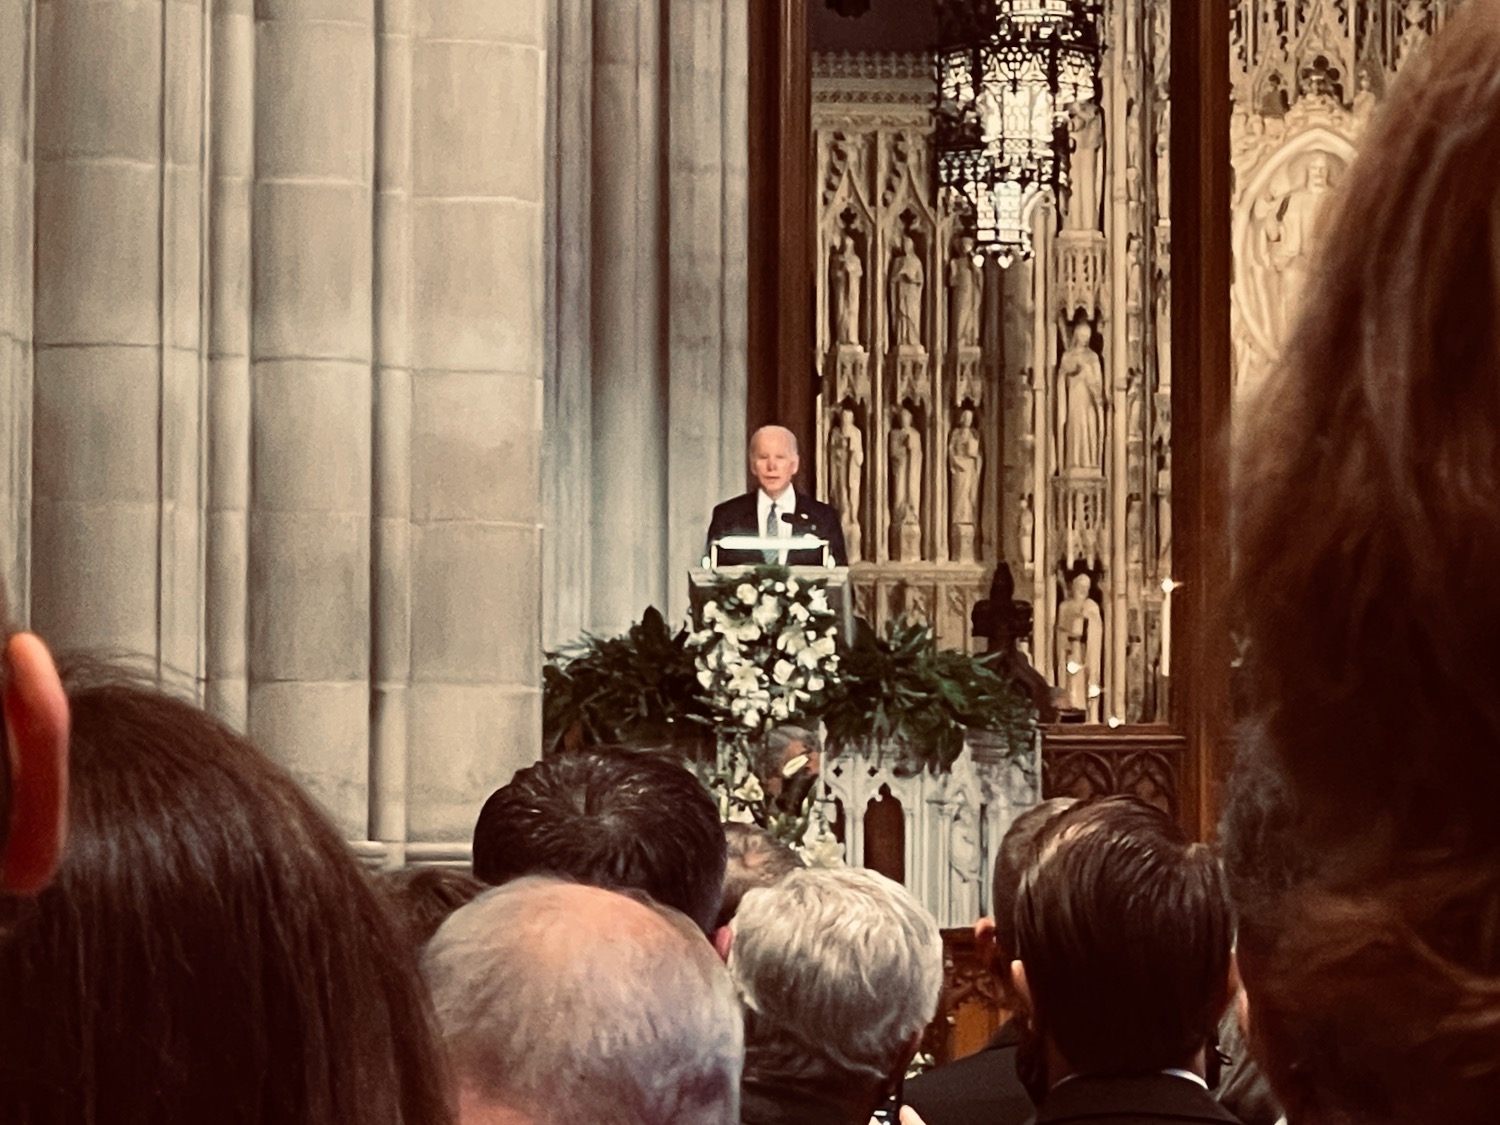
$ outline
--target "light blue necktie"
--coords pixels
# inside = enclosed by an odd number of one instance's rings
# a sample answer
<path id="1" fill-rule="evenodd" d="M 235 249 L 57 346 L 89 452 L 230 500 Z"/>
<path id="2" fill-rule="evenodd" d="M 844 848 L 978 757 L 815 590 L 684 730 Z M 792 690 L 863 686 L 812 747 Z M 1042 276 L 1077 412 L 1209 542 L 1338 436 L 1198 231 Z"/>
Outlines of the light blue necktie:
<path id="1" fill-rule="evenodd" d="M 771 538 L 778 537 L 779 529 L 778 523 L 777 502 L 773 499 L 769 509 L 766 521 L 765 532 L 766 537 Z M 765 550 L 763 553 L 766 563 L 776 563 L 779 558 L 779 552 L 774 550 Z"/>

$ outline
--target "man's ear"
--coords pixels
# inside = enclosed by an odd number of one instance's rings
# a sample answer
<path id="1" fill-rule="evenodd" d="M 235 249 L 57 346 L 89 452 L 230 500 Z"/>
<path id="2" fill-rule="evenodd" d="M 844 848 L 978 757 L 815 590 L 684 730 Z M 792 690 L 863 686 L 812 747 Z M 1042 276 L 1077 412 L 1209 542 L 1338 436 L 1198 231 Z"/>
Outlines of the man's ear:
<path id="1" fill-rule="evenodd" d="M 974 923 L 973 930 L 977 958 L 981 967 L 989 972 L 998 974 L 1004 968 L 997 964 L 997 948 L 995 939 L 996 927 L 993 917 L 983 917 Z"/>
<path id="2" fill-rule="evenodd" d="M 1011 984 L 1015 994 L 1021 1001 L 1026 1012 L 1034 1012 L 1034 1006 L 1023 962 L 1019 959 L 1015 959 L 1010 964 Z"/>
<path id="3" fill-rule="evenodd" d="M 727 964 L 728 958 L 732 947 L 734 935 L 729 925 L 718 927 L 712 938 L 712 943 L 720 959 Z"/>
<path id="4" fill-rule="evenodd" d="M 43 889 L 51 879 L 60 860 L 67 829 L 69 709 L 56 667 L 47 646 L 34 634 L 20 633 L 11 638 L 4 651 L 5 673 L 0 702 L 5 727 L 9 777 L 7 838 L 0 842 L 0 893 L 31 894 Z"/>

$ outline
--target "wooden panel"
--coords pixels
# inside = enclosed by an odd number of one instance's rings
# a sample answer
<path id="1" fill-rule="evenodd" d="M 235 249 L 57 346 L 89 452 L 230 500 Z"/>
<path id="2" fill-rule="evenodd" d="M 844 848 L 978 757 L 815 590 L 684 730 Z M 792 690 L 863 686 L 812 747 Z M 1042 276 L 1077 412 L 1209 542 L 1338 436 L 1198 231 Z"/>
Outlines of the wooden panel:
<path id="1" fill-rule="evenodd" d="M 1181 823 L 1190 836 L 1199 831 L 1199 814 L 1194 802 L 1198 790 L 1192 779 L 1193 768 L 1186 735 L 1166 727 L 1104 728 L 1073 725 L 1045 727 L 1043 734 L 1043 798 L 1071 796 L 1085 798 L 1124 794 L 1135 795 L 1162 809 Z"/>

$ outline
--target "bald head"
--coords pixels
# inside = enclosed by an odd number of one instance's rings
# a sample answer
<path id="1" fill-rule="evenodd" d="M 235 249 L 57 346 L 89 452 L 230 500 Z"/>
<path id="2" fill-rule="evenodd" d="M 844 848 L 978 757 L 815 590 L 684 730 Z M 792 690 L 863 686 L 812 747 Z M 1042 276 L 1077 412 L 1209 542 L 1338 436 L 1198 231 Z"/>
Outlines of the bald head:
<path id="1" fill-rule="evenodd" d="M 779 498 L 791 484 L 800 466 L 798 444 L 795 433 L 777 424 L 759 427 L 751 436 L 748 448 L 750 469 L 761 489 L 774 498 Z"/>
<path id="2" fill-rule="evenodd" d="M 607 1120 L 625 1125 L 733 1125 L 738 1119 L 738 1088 L 743 1047 L 743 1021 L 728 977 L 702 933 L 687 918 L 646 898 L 543 878 L 523 878 L 496 888 L 455 912 L 426 947 L 423 964 L 458 1087 L 462 1125 L 498 1121 L 535 1125 Z"/>

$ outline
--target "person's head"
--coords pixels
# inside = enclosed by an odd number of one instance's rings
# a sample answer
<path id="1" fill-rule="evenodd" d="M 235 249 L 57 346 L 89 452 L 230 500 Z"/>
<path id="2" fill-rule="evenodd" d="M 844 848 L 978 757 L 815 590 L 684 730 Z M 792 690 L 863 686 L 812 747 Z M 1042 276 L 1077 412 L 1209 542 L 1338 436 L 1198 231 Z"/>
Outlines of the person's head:
<path id="1" fill-rule="evenodd" d="M 1080 348 L 1086 348 L 1090 346 L 1092 341 L 1092 326 L 1085 320 L 1080 319 L 1073 327 L 1072 336 L 1073 346 Z"/>
<path id="2" fill-rule="evenodd" d="M 1015 913 L 1016 986 L 1029 1000 L 1033 1028 L 1062 1064 L 1063 1073 L 1126 1075 L 1202 1065 L 1198 1059 L 1228 1001 L 1233 924 L 1221 866 L 1205 845 L 1189 843 L 1175 823 L 1157 809 L 1131 797 L 1112 797 L 1075 806 L 1055 817 L 1046 827 L 1033 862 L 1022 877 Z"/>
<path id="3" fill-rule="evenodd" d="M 959 421 L 960 428 L 967 428 L 971 426 L 973 421 L 973 411 L 967 408 L 960 410 Z"/>
<path id="4" fill-rule="evenodd" d="M 768 425 L 758 429 L 752 434 L 749 444 L 749 461 L 750 469 L 760 488 L 773 498 L 779 498 L 791 484 L 800 466 L 798 444 L 795 434 L 784 426 Z"/>
<path id="5" fill-rule="evenodd" d="M 485 885 L 465 871 L 443 867 L 408 867 L 377 872 L 374 884 L 412 950 L 418 954 L 447 917 L 486 889 Z"/>
<path id="6" fill-rule="evenodd" d="M 0 896 L 35 893 L 50 881 L 60 859 L 67 826 L 68 776 L 68 707 L 51 654 L 38 636 L 13 629 L 4 582 L 0 580 L 0 712 L 4 716 L 0 726 Z"/>
<path id="7" fill-rule="evenodd" d="M 642 895 L 630 895 L 544 878 L 525 878 L 494 888 L 452 914 L 428 945 L 423 962 L 457 1091 L 461 1125 L 564 1125 L 606 1121 L 623 1125 L 736 1125 L 744 1027 L 731 983 L 713 950 L 686 918 Z"/>
<path id="8" fill-rule="evenodd" d="M 0 1099 L 6 1121 L 172 1125 L 212 1121 L 244 1125 L 330 1125 L 353 1121 L 408 1125 L 449 1120 L 441 1064 L 416 964 L 339 833 L 289 777 L 251 745 L 200 710 L 96 666 L 63 669 L 71 718 L 70 841 L 53 885 L 18 908 L 9 938 L 0 947 Z"/>
<path id="9" fill-rule="evenodd" d="M 1330 167 L 1328 157 L 1321 153 L 1313 155 L 1308 165 L 1308 185 L 1315 190 L 1328 187 L 1330 180 Z"/>
<path id="10" fill-rule="evenodd" d="M 1010 966 L 1016 955 L 1015 928 L 1015 907 L 1023 874 L 1033 859 L 1038 839 L 1052 820 L 1078 802 L 1076 797 L 1047 799 L 1019 814 L 1002 837 L 995 862 L 992 881 L 991 916 L 976 922 L 975 934 L 982 958 L 989 964 L 1008 999 L 1011 993 Z"/>
<path id="11" fill-rule="evenodd" d="M 647 755 L 613 748 L 559 753 L 521 771 L 488 798 L 478 818 L 473 839 L 474 876 L 494 886 L 525 875 L 549 874 L 607 888 L 635 888 L 688 915 L 707 934 L 713 931 L 722 892 L 726 843 L 716 807 L 701 783 L 684 767 Z"/>
<path id="12" fill-rule="evenodd" d="M 840 409 L 839 415 L 842 428 L 846 431 L 853 427 L 855 419 L 854 411 L 849 407 L 845 406 Z"/>
<path id="13" fill-rule="evenodd" d="M 1088 597 L 1092 584 L 1090 576 L 1085 573 L 1080 573 L 1071 580 L 1070 589 L 1073 599 L 1080 601 Z"/>
<path id="14" fill-rule="evenodd" d="M 733 936 L 727 962 L 746 1011 L 746 1076 L 768 1081 L 814 1082 L 868 1113 L 902 1075 L 936 1009 L 942 982 L 942 942 L 936 922 L 903 887 L 870 870 L 848 867 L 795 870 L 770 887 L 749 890 L 730 926 Z"/>
<path id="15" fill-rule="evenodd" d="M 1491 1122 L 1500 1094 L 1500 796 L 1499 585 L 1493 580 L 1500 535 L 1494 500 L 1500 490 L 1500 206 L 1500 4 L 1481 0 L 1463 7 L 1424 51 L 1405 65 L 1346 173 L 1295 333 L 1237 437 L 1234 611 L 1248 657 L 1241 684 L 1252 726 L 1224 820 L 1225 858 L 1241 919 L 1239 959 L 1250 1000 L 1251 1027 L 1279 1096 L 1302 1120 Z"/>
<path id="16" fill-rule="evenodd" d="M 721 929 L 733 918 L 745 893 L 756 887 L 769 886 L 791 872 L 805 866 L 800 856 L 765 829 L 750 824 L 728 823 L 723 825 L 728 847 L 722 900 L 716 926 Z"/>
<path id="17" fill-rule="evenodd" d="M 899 408 L 898 415 L 901 429 L 911 429 L 913 422 L 913 416 L 911 410 L 904 405 Z"/>

